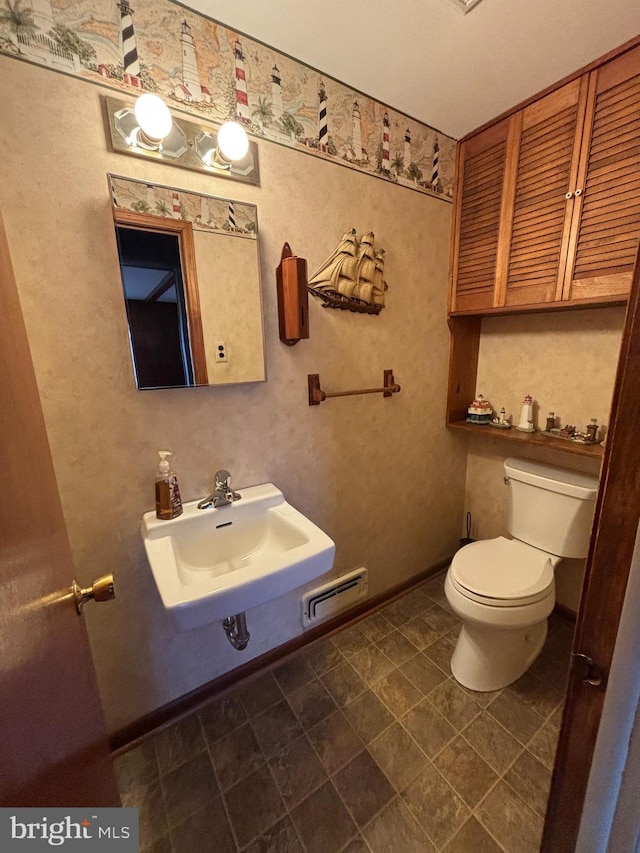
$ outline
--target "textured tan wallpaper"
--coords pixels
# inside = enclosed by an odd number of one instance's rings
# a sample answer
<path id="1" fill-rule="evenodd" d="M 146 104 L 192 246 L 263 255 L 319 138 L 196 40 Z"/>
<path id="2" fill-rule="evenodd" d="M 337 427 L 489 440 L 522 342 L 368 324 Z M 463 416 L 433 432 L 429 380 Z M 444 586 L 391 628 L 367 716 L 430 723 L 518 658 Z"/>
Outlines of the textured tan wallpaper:
<path id="1" fill-rule="evenodd" d="M 484 394 L 498 411 L 502 405 L 518 424 L 523 398 L 528 392 L 534 399 L 534 422 L 537 428 L 544 429 L 547 412 L 554 411 L 560 425 L 572 424 L 583 430 L 593 416 L 602 424 L 607 425 L 625 310 L 622 306 L 555 313 L 485 318 L 482 323 L 482 333 L 479 359 L 477 391 Z"/>
<path id="2" fill-rule="evenodd" d="M 549 314 L 488 318 L 483 321 L 477 388 L 498 410 L 503 404 L 517 425 L 520 416 L 522 400 L 527 392 L 535 398 L 534 415 L 536 426 L 543 429 L 548 410 L 555 411 L 562 425 L 569 423 L 583 429 L 591 417 L 597 417 L 600 424 L 607 426 L 625 311 L 620 306 Z M 556 466 L 578 470 L 598 476 L 600 465 L 598 461 L 548 449 L 528 449 L 524 455 L 519 446 L 483 434 L 469 439 L 465 509 L 472 512 L 475 536 L 485 539 L 507 534 L 507 491 L 503 484 L 502 462 L 508 456 L 520 455 Z M 578 606 L 584 570 L 584 561 L 563 561 L 556 572 L 557 601 L 573 610 Z"/>
<path id="3" fill-rule="evenodd" d="M 265 380 L 264 348 L 258 248 L 255 240 L 193 230 L 202 324 L 209 384 L 226 384 Z M 219 363 L 216 356 L 217 341 L 224 341 L 228 360 Z"/>
<path id="4" fill-rule="evenodd" d="M 165 615 L 146 562 L 138 532 L 140 516 L 153 506 L 157 449 L 171 448 L 185 501 L 197 498 L 209 491 L 216 468 L 229 467 L 236 488 L 272 480 L 292 503 L 329 533 L 337 544 L 335 574 L 364 565 L 370 570 L 370 593 L 376 595 L 450 555 L 459 537 L 466 463 L 464 438 L 449 434 L 443 426 L 448 350 L 446 315 L 450 204 L 272 144 L 260 145 L 261 189 L 110 153 L 106 146 L 98 87 L 1 57 L 0 145 L 2 152 L 0 196 L 79 582 L 86 583 L 104 571 L 114 571 L 118 600 L 85 610 L 107 720 L 112 731 L 301 632 L 300 591 L 247 612 L 251 641 L 245 653 L 231 649 L 219 624 L 188 633 L 176 634 Z M 133 381 L 106 172 L 249 201 L 258 206 L 268 382 L 255 385 L 137 392 Z M 378 318 L 322 309 L 315 299 L 310 306 L 311 338 L 291 348 L 279 343 L 274 274 L 285 239 L 313 271 L 350 227 L 375 231 L 377 243 L 387 250 L 387 306 Z M 328 391 L 379 385 L 385 368 L 392 368 L 403 392 L 387 400 L 375 395 L 330 400 L 312 409 L 307 402 L 307 373 L 317 372 Z"/>

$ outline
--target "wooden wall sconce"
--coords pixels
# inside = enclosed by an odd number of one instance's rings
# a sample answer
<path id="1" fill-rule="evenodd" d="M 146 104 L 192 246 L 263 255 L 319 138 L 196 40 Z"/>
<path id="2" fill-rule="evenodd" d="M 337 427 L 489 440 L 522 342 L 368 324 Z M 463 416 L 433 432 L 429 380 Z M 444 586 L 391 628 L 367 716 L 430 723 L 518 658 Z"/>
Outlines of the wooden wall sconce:
<path id="1" fill-rule="evenodd" d="M 276 270 L 279 331 L 280 340 L 288 346 L 294 346 L 300 339 L 309 339 L 309 332 L 307 278 L 307 264 L 305 259 L 294 256 L 288 243 L 285 242 L 282 251 L 281 260 Z"/>
<path id="2" fill-rule="evenodd" d="M 328 398 L 366 394 L 382 393 L 384 397 L 390 397 L 394 394 L 400 392 L 401 386 L 394 381 L 393 370 L 384 370 L 384 383 L 383 387 L 337 392 L 327 392 L 321 389 L 320 384 L 320 378 L 318 374 L 308 374 L 308 380 L 309 402 L 309 406 L 318 405 Z"/>

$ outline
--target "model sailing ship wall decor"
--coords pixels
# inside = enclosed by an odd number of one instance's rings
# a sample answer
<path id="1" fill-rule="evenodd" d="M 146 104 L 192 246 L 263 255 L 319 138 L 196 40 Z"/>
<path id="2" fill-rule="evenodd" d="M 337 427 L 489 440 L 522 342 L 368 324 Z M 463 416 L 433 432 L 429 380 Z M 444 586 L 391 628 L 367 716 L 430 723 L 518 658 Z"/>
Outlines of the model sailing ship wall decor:
<path id="1" fill-rule="evenodd" d="M 373 232 L 365 233 L 359 241 L 355 230 L 344 234 L 338 246 L 311 277 L 308 283 L 309 292 L 321 299 L 324 307 L 336 308 L 350 311 L 378 315 L 384 306 L 384 293 L 389 288 L 384 278 L 384 250 L 375 248 Z"/>

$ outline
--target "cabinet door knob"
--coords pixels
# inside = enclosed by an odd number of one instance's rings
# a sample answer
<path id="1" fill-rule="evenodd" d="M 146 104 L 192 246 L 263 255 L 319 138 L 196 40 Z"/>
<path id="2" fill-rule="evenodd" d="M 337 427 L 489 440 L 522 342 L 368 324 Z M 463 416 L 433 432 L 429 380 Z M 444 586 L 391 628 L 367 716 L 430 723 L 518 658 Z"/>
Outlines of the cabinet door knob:
<path id="1" fill-rule="evenodd" d="M 582 189 L 579 188 L 575 190 L 575 196 L 577 197 L 581 195 L 582 193 Z"/>
<path id="2" fill-rule="evenodd" d="M 569 191 L 571 192 L 567 192 L 565 197 L 566 197 L 567 200 L 570 200 L 573 196 L 573 192 Z"/>

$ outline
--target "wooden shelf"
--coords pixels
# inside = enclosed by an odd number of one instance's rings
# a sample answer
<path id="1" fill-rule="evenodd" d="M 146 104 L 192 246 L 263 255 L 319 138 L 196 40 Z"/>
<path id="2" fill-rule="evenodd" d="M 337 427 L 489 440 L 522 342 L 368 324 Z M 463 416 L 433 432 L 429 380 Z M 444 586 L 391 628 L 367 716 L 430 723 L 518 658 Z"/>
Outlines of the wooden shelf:
<path id="1" fill-rule="evenodd" d="M 497 438 L 533 447 L 543 447 L 589 458 L 602 459 L 605 450 L 601 444 L 593 445 L 585 445 L 560 439 L 543 436 L 540 432 L 530 433 L 521 432 L 513 428 L 509 430 L 503 430 L 484 425 L 474 424 L 463 421 L 454 421 L 447 424 L 448 428 L 462 431 L 474 434 Z"/>
<path id="2" fill-rule="evenodd" d="M 552 313 L 608 307 L 625 306 L 628 301 L 628 295 L 613 294 L 579 299 L 507 306 L 450 311 L 448 317 L 474 317 L 510 316 L 537 313 Z"/>

